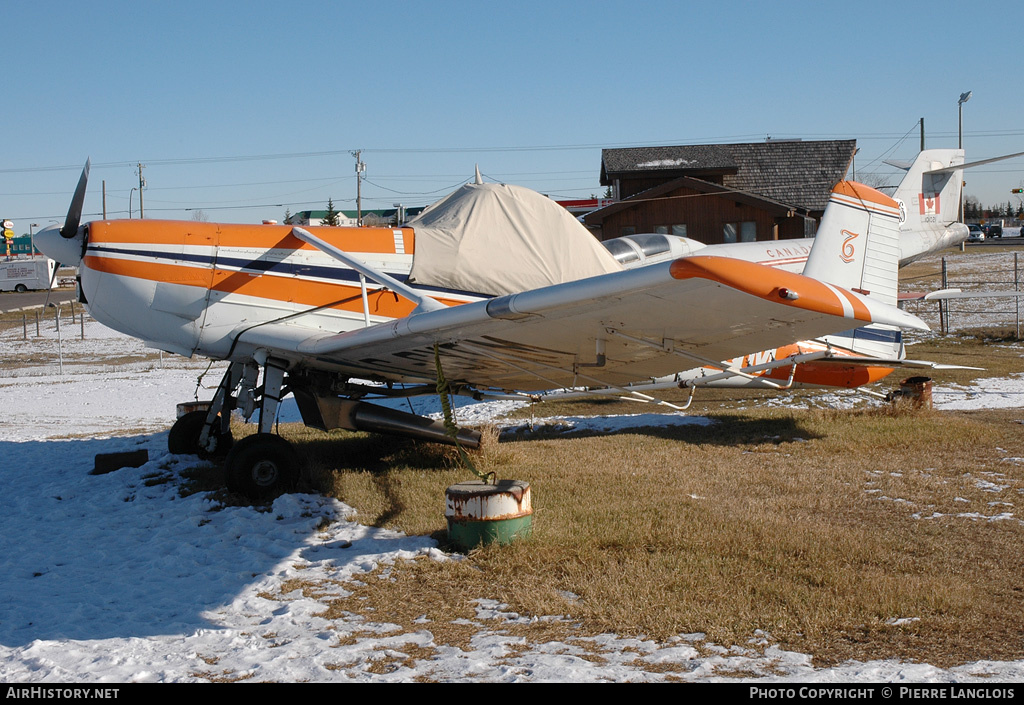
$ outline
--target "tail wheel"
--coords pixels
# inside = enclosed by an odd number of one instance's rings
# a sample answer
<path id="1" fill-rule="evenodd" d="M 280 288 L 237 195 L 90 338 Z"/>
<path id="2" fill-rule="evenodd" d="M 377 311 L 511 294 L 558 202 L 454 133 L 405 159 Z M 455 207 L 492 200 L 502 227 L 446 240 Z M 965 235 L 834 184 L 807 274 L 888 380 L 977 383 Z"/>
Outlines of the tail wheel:
<path id="1" fill-rule="evenodd" d="M 212 432 L 216 434 L 216 446 L 212 453 L 199 446 L 199 440 L 208 412 L 204 410 L 197 410 L 186 414 L 177 420 L 170 430 L 168 438 L 168 451 L 173 454 L 190 454 L 197 455 L 203 458 L 222 458 L 227 455 L 233 444 L 233 438 L 230 432 L 220 434 L 218 429 L 214 428 Z"/>
<path id="2" fill-rule="evenodd" d="M 225 461 L 228 489 L 256 500 L 270 499 L 295 488 L 299 475 L 300 461 L 292 445 L 278 435 L 262 433 L 241 439 L 232 448 Z"/>

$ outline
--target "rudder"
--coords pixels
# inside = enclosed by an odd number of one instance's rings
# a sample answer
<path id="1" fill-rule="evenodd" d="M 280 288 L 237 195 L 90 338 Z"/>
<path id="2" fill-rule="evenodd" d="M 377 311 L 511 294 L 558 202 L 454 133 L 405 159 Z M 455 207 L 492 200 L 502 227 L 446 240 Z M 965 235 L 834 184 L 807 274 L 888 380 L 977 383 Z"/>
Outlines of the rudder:
<path id="1" fill-rule="evenodd" d="M 857 182 L 841 181 L 834 187 L 817 233 L 803 274 L 824 282 L 856 291 L 893 306 L 897 305 L 898 271 L 900 255 L 900 209 L 898 203 L 881 192 Z"/>

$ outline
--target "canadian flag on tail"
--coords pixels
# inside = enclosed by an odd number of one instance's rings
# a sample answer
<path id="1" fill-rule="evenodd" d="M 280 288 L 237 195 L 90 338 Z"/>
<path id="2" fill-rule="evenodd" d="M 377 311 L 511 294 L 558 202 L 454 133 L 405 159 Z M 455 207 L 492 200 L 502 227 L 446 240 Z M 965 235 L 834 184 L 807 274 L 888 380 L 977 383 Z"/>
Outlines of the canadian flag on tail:
<path id="1" fill-rule="evenodd" d="M 938 215 L 940 212 L 940 201 L 939 194 L 929 194 L 931 195 L 919 194 L 920 211 L 920 215 Z"/>

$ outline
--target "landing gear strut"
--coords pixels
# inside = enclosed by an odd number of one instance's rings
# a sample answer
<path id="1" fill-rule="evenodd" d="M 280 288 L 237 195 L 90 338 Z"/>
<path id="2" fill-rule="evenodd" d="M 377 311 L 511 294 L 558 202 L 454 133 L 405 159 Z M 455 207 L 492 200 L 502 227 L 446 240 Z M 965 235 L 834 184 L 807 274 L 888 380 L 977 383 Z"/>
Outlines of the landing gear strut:
<path id="1" fill-rule="evenodd" d="M 241 363 L 232 363 L 222 379 L 208 410 L 201 410 L 187 413 L 177 420 L 170 431 L 168 439 L 168 451 L 175 454 L 195 454 L 203 458 L 225 458 L 233 444 L 230 426 L 230 414 L 235 405 L 235 400 L 231 393 L 240 382 L 244 368 Z"/>
<path id="2" fill-rule="evenodd" d="M 251 413 L 256 397 L 259 396 L 259 433 L 241 440 L 233 446 L 225 461 L 228 489 L 255 499 L 267 499 L 294 489 L 299 475 L 299 458 L 289 442 L 271 432 L 281 398 L 286 362 L 257 353 L 255 362 L 263 367 L 263 384 L 261 393 L 251 385 L 242 392 L 246 397 L 246 412 Z"/>
<path id="3" fill-rule="evenodd" d="M 287 362 L 269 357 L 264 351 L 258 351 L 251 362 L 233 362 L 225 373 L 208 410 L 192 412 L 179 419 L 172 428 L 168 441 L 171 453 L 194 453 L 207 458 L 224 458 L 228 489 L 256 500 L 265 500 L 294 489 L 299 476 L 300 461 L 290 443 L 272 432 L 280 401 Z M 230 413 L 237 407 L 247 419 L 259 407 L 259 433 L 234 442 L 230 428 Z M 263 371 L 263 384 L 259 388 L 256 384 L 261 367 Z"/>

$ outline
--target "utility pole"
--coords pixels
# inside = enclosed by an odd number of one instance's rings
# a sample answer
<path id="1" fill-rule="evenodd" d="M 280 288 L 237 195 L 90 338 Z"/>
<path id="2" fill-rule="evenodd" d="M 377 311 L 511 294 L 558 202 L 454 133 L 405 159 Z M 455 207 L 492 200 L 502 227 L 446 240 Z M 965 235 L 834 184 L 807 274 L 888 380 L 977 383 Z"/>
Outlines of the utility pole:
<path id="1" fill-rule="evenodd" d="M 924 152 L 925 148 L 925 138 L 924 119 L 922 116 L 920 119 L 920 151 Z"/>
<path id="2" fill-rule="evenodd" d="M 103 219 L 105 220 L 107 219 L 106 198 L 106 192 L 105 179 L 101 182 L 102 184 L 102 199 Z"/>
<path id="3" fill-rule="evenodd" d="M 143 177 L 143 169 L 146 167 L 140 163 L 136 166 L 138 166 L 139 183 L 140 201 L 140 219 L 144 218 L 143 203 L 143 188 L 145 184 L 145 181 Z"/>
<path id="4" fill-rule="evenodd" d="M 361 160 L 361 150 L 357 150 L 351 153 L 356 159 L 355 169 L 357 177 L 357 225 L 362 227 L 361 202 L 361 182 L 365 173 L 365 165 Z"/>

